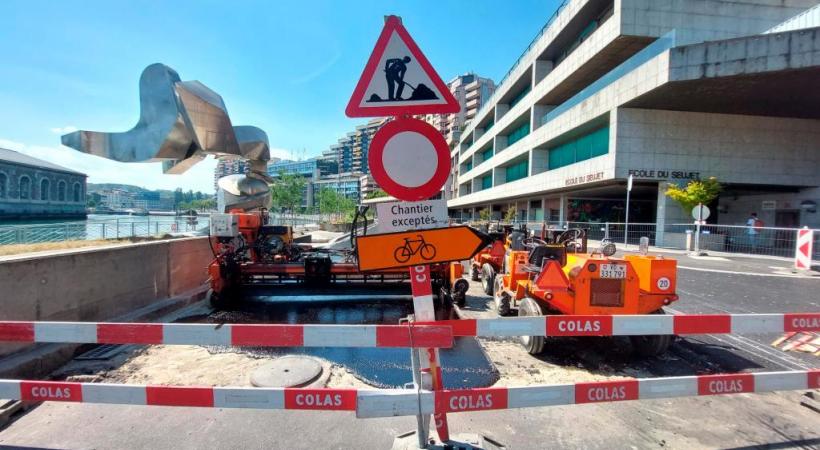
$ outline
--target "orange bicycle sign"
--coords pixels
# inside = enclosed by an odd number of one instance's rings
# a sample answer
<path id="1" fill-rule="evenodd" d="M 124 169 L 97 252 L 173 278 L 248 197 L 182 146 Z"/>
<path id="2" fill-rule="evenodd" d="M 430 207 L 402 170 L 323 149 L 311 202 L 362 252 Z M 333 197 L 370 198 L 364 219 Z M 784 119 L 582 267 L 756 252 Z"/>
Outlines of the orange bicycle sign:
<path id="1" fill-rule="evenodd" d="M 365 271 L 399 267 L 407 267 L 416 265 L 465 260 L 470 258 L 491 242 L 489 236 L 473 228 L 466 226 L 452 227 L 362 236 L 357 238 L 357 252 L 359 269 Z"/>

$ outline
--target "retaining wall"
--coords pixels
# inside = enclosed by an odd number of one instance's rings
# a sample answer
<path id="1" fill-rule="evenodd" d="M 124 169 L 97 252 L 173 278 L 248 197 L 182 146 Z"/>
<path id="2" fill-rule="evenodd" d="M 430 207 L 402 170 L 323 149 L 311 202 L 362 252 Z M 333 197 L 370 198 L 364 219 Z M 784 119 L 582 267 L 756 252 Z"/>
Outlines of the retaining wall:
<path id="1" fill-rule="evenodd" d="M 173 297 L 202 285 L 207 279 L 206 267 L 213 257 L 206 237 L 129 244 L 120 246 L 68 250 L 27 255 L 17 255 L 0 259 L 0 320 L 70 321 L 105 321 L 149 305 L 155 301 Z M 19 350 L 25 346 L 14 344 L 1 344 L 0 356 Z"/>

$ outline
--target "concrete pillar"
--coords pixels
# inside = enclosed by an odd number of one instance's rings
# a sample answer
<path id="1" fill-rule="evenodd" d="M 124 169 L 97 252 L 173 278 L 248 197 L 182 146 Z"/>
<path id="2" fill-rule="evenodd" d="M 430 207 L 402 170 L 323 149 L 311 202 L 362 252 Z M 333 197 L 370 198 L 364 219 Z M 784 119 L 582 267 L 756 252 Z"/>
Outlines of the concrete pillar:
<path id="1" fill-rule="evenodd" d="M 494 154 L 497 154 L 504 150 L 507 146 L 508 138 L 509 137 L 501 135 L 497 135 L 495 136 L 494 137 Z"/>
<path id="2" fill-rule="evenodd" d="M 534 104 L 531 109 L 530 120 L 530 131 L 531 133 L 542 125 L 542 117 L 557 106 L 553 105 L 544 105 Z"/>
<path id="3" fill-rule="evenodd" d="M 559 198 L 559 226 L 563 226 L 566 220 L 567 198 L 566 194 L 561 194 Z"/>
<path id="4" fill-rule="evenodd" d="M 680 223 L 689 223 L 692 219 L 681 207 L 678 203 L 666 196 L 665 193 L 670 183 L 666 182 L 658 182 L 658 189 L 657 198 L 655 246 L 665 246 L 666 237 L 664 228 L 669 224 Z"/>
<path id="5" fill-rule="evenodd" d="M 494 123 L 498 123 L 498 122 L 509 110 L 510 109 L 509 104 L 502 104 L 500 103 L 496 105 L 495 110 Z"/>
<path id="6" fill-rule="evenodd" d="M 544 149 L 532 149 L 530 152 L 530 161 L 529 174 L 530 176 L 538 174 L 544 172 L 548 170 L 548 150 Z"/>
<path id="7" fill-rule="evenodd" d="M 493 169 L 493 186 L 497 186 L 502 184 L 506 182 L 506 173 L 505 168 L 501 167 L 497 167 Z"/>
<path id="8" fill-rule="evenodd" d="M 533 64 L 532 77 L 532 88 L 534 89 L 538 84 L 542 80 L 552 71 L 554 67 L 554 63 L 550 60 L 535 60 Z"/>

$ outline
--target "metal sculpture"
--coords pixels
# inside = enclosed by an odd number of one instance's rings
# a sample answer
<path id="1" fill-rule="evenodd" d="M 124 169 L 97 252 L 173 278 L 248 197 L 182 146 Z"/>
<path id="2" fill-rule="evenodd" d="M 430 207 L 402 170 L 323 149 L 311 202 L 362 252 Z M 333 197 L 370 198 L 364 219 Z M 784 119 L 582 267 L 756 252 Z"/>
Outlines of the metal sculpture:
<path id="1" fill-rule="evenodd" d="M 242 177 L 223 184 L 232 186 L 229 195 L 223 197 L 233 202 L 220 207 L 226 210 L 240 203 L 245 208 L 251 205 L 266 206 L 269 199 L 267 165 L 270 158 L 268 138 L 264 130 L 251 126 L 233 126 L 221 96 L 198 81 L 182 81 L 176 71 L 165 65 L 157 63 L 146 67 L 140 78 L 140 119 L 131 130 L 118 133 L 100 132 L 81 130 L 61 136 L 64 145 L 82 152 L 121 162 L 162 162 L 164 173 L 181 174 L 208 155 L 248 159 L 250 166 L 248 177 Z"/>

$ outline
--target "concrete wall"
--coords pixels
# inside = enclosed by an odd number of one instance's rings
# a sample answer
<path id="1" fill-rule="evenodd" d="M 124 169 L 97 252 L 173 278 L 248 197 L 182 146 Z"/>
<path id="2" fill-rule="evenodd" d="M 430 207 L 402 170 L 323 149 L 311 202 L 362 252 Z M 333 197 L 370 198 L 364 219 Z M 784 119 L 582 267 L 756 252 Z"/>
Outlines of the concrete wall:
<path id="1" fill-rule="evenodd" d="M 0 259 L 0 297 L 0 320 L 66 321 L 105 321 L 145 306 L 157 300 L 168 298 L 193 289 L 207 281 L 206 267 L 213 257 L 206 238 L 202 237 L 133 244 L 122 246 L 54 252 L 44 255 L 22 255 Z M 0 345 L 0 355 L 20 349 L 20 345 Z"/>
<path id="2" fill-rule="evenodd" d="M 617 145 L 616 178 L 627 178 L 629 169 L 651 169 L 672 171 L 698 172 L 701 178 L 712 176 L 725 183 L 796 186 L 820 186 L 820 120 L 796 119 L 754 116 L 619 108 L 617 115 Z"/>

